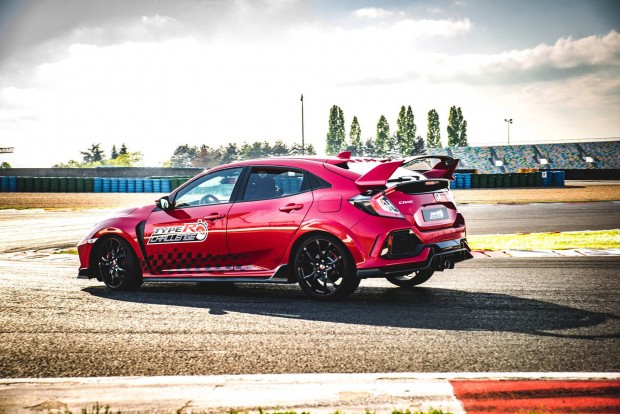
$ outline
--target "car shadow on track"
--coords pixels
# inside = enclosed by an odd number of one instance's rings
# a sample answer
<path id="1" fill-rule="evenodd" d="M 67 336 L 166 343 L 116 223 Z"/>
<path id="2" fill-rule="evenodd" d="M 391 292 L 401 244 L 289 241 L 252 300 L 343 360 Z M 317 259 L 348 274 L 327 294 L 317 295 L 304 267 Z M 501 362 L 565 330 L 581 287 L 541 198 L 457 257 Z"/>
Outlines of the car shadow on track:
<path id="1" fill-rule="evenodd" d="M 432 287 L 410 289 L 371 287 L 361 287 L 348 299 L 336 302 L 324 302 L 306 298 L 295 285 L 267 285 L 245 284 L 226 285 L 208 284 L 204 285 L 170 283 L 166 284 L 148 284 L 135 292 L 112 292 L 103 286 L 86 287 L 83 291 L 98 297 L 125 302 L 209 309 L 211 315 L 224 315 L 231 312 L 305 320 L 388 327 L 458 331 L 480 331 L 521 333 L 544 336 L 590 340 L 605 338 L 620 338 L 616 321 L 620 320 L 617 315 L 593 312 L 542 301 L 495 293 L 471 292 Z M 591 328 L 606 322 L 611 326 L 597 328 L 595 333 L 570 333 L 564 331 L 582 328 Z"/>

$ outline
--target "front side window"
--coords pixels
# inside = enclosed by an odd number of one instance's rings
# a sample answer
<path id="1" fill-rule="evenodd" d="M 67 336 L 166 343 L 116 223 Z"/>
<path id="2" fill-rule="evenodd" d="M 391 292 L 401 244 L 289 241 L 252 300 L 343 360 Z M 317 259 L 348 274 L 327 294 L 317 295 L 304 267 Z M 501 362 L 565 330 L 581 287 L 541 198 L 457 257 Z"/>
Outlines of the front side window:
<path id="1" fill-rule="evenodd" d="M 251 171 L 243 198 L 244 201 L 248 201 L 268 199 L 284 197 L 306 191 L 310 189 L 308 184 L 304 178 L 304 172 L 282 168 L 265 168 L 255 167 Z"/>
<path id="2" fill-rule="evenodd" d="M 223 170 L 208 174 L 184 188 L 177 194 L 175 201 L 175 207 L 177 208 L 224 203 L 230 202 L 235 185 L 243 168 L 233 168 L 231 169 Z"/>

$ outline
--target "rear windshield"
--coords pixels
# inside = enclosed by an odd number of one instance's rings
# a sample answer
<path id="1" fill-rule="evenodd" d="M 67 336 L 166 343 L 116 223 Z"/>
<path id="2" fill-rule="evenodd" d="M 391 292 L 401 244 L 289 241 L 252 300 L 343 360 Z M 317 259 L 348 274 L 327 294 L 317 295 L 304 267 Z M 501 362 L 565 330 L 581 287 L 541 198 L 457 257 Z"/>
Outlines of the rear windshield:
<path id="1" fill-rule="evenodd" d="M 403 167 L 399 167 L 392 175 L 388 181 L 388 187 L 391 183 L 395 183 L 404 181 L 424 179 L 425 177 L 415 171 L 419 168 L 411 168 L 407 164 L 407 168 Z M 360 176 L 365 174 L 381 163 L 375 162 L 352 162 L 348 164 L 349 170 L 354 172 L 360 175 Z M 419 165 L 415 164 L 414 166 L 416 167 Z M 429 169 L 428 167 L 423 170 Z"/>

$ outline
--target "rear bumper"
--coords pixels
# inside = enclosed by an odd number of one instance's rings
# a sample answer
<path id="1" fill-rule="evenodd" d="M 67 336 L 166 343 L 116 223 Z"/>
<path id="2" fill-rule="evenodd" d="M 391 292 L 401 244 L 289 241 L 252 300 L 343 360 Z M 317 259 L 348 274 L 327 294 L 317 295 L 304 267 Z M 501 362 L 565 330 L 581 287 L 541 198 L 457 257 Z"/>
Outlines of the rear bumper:
<path id="1" fill-rule="evenodd" d="M 387 277 L 402 274 L 408 274 L 417 271 L 432 269 L 432 270 L 441 271 L 454 268 L 454 264 L 460 262 L 473 258 L 471 251 L 465 238 L 434 243 L 423 246 L 421 257 L 424 253 L 427 257 L 421 261 L 417 261 L 413 260 L 409 263 L 403 263 L 400 260 L 398 264 L 370 268 L 358 269 L 357 274 L 359 278 Z"/>

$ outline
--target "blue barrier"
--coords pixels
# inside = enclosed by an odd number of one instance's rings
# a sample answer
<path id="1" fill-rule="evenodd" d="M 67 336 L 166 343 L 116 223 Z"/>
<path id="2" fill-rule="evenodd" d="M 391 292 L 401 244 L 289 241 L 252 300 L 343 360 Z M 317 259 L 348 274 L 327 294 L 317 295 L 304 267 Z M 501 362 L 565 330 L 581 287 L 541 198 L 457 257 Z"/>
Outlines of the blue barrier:
<path id="1" fill-rule="evenodd" d="M 561 187 L 565 185 L 565 172 L 563 171 L 554 171 L 552 172 L 551 173 L 551 185 Z"/>
<path id="2" fill-rule="evenodd" d="M 15 176 L 10 176 L 9 178 L 8 187 L 8 191 L 11 192 L 16 192 L 17 190 L 17 177 Z"/>
<path id="3" fill-rule="evenodd" d="M 163 178 L 165 179 L 161 179 L 161 192 L 164 193 L 170 193 L 171 191 L 171 183 L 169 178 Z"/>
<path id="4" fill-rule="evenodd" d="M 107 193 L 111 192 L 111 185 L 110 178 L 103 177 L 102 180 L 102 192 Z"/>
<path id="5" fill-rule="evenodd" d="M 9 190 L 9 177 L 7 176 L 2 176 L 0 179 L 0 191 L 3 192 L 8 192 Z"/>
<path id="6" fill-rule="evenodd" d="M 136 186 L 135 179 L 133 178 L 128 178 L 126 179 L 127 191 L 129 193 L 135 193 L 136 191 Z"/>
<path id="7" fill-rule="evenodd" d="M 110 178 L 110 192 L 116 193 L 119 192 L 119 183 L 118 178 Z"/>
<path id="8" fill-rule="evenodd" d="M 151 192 L 160 193 L 162 192 L 161 187 L 161 179 L 160 179 L 156 178 L 158 179 L 153 179 L 153 191 Z"/>
<path id="9" fill-rule="evenodd" d="M 103 181 L 101 177 L 94 177 L 93 180 L 93 192 L 98 193 L 104 192 L 103 191 Z"/>
<path id="10" fill-rule="evenodd" d="M 125 178 L 118 178 L 118 192 L 122 193 L 126 193 L 127 191 L 127 179 Z"/>
<path id="11" fill-rule="evenodd" d="M 136 178 L 135 181 L 135 191 L 136 193 L 140 193 L 144 192 L 144 179 L 142 178 Z"/>
<path id="12" fill-rule="evenodd" d="M 152 193 L 153 191 L 153 180 L 151 179 L 144 179 L 143 184 L 144 184 L 143 191 L 145 193 Z"/>
<path id="13" fill-rule="evenodd" d="M 464 179 L 463 182 L 464 185 L 463 186 L 464 189 L 471 189 L 471 178 L 472 174 L 466 173 L 468 174 L 463 174 Z"/>

